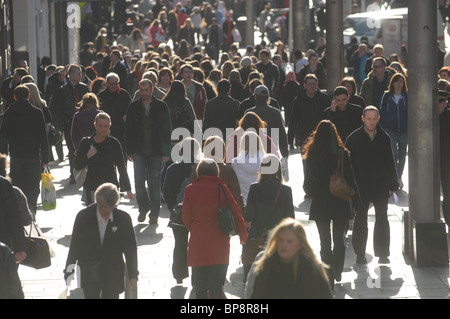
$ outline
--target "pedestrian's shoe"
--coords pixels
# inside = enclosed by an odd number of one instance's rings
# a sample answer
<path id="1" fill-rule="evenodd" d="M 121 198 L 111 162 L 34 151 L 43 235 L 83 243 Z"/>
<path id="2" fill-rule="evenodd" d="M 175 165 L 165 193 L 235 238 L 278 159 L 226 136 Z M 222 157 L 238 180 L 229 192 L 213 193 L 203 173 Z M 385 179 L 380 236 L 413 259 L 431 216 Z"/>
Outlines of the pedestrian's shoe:
<path id="1" fill-rule="evenodd" d="M 336 282 L 340 282 L 342 279 L 342 274 L 340 273 L 334 273 L 334 277 Z"/>
<path id="2" fill-rule="evenodd" d="M 158 224 L 158 218 L 156 217 L 150 217 L 149 225 L 150 223 L 151 225 L 154 224 Z"/>
<path id="3" fill-rule="evenodd" d="M 385 256 L 381 256 L 383 257 L 380 257 L 378 263 L 381 264 L 389 264 L 390 262 L 389 258 Z"/>
<path id="4" fill-rule="evenodd" d="M 145 221 L 146 217 L 146 213 L 139 213 L 138 220 L 138 222 L 142 222 L 141 223 Z"/>
<path id="5" fill-rule="evenodd" d="M 73 175 L 71 175 L 70 178 L 69 184 L 76 184 L 76 183 L 75 179 Z"/>
<path id="6" fill-rule="evenodd" d="M 367 264 L 367 260 L 365 256 L 363 255 L 357 255 L 356 262 L 358 264 Z"/>

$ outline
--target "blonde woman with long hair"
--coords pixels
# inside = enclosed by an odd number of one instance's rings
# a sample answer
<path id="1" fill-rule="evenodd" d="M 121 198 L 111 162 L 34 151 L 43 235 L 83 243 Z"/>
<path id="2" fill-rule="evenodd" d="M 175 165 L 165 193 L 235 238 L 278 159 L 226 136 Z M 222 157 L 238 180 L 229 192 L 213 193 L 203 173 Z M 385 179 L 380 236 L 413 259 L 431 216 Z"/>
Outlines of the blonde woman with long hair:
<path id="1" fill-rule="evenodd" d="M 304 228 L 300 222 L 292 218 L 285 218 L 275 227 L 270 231 L 267 245 L 264 252 L 259 255 L 260 257 L 253 265 L 250 271 L 245 292 L 247 298 L 258 299 L 331 299 L 332 295 L 326 271 L 327 266 L 319 262 L 315 254 L 308 241 L 306 233 Z"/>
<path id="2" fill-rule="evenodd" d="M 34 106 L 42 110 L 43 113 L 47 131 L 48 131 L 52 118 L 46 102 L 45 100 L 41 98 L 38 87 L 33 83 L 27 83 L 23 85 L 26 86 L 29 90 L 30 94 L 30 98 L 29 102 Z"/>

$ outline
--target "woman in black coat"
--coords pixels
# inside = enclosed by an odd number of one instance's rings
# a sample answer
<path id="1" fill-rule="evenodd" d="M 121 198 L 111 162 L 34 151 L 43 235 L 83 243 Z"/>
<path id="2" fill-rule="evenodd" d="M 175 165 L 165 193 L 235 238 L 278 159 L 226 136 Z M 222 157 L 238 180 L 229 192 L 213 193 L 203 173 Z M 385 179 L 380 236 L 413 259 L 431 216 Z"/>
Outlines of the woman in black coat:
<path id="1" fill-rule="evenodd" d="M 247 199 L 247 206 L 245 216 L 246 224 L 249 231 L 248 240 L 252 240 L 269 231 L 279 223 L 283 219 L 288 217 L 295 218 L 294 207 L 293 203 L 292 190 L 289 186 L 281 184 L 283 181 L 280 160 L 274 154 L 266 154 L 261 161 L 259 176 L 258 181 L 250 186 L 249 193 Z M 244 282 L 252 264 L 244 264 Z"/>
<path id="2" fill-rule="evenodd" d="M 304 189 L 306 193 L 310 194 L 312 198 L 310 213 L 310 220 L 314 220 L 317 226 L 321 243 L 321 250 L 320 252 L 322 261 L 330 266 L 329 272 L 330 282 L 341 280 L 341 274 L 343 270 L 345 255 L 345 244 L 344 242 L 346 222 L 352 218 L 352 212 L 360 211 L 362 204 L 361 203 L 350 160 L 350 155 L 341 140 L 334 125 L 329 120 L 322 120 L 305 144 L 303 157 L 305 165 Z M 344 166 L 344 175 L 345 179 L 355 192 L 352 201 L 346 201 L 334 196 L 330 192 L 330 178 L 337 166 L 339 151 L 343 151 Z M 332 221 L 332 236 L 330 232 L 330 225 Z"/>
<path id="3" fill-rule="evenodd" d="M 74 169 L 80 170 L 87 166 L 88 168 L 86 179 L 83 185 L 86 205 L 90 205 L 93 201 L 94 193 L 98 187 L 104 183 L 112 183 L 119 187 L 119 183 L 117 179 L 116 170 L 116 166 L 120 176 L 121 191 L 127 191 L 127 199 L 133 199 L 133 195 L 131 191 L 131 186 L 124 161 L 121 144 L 117 139 L 109 135 L 111 123 L 109 115 L 103 112 L 97 115 L 95 121 L 95 126 L 96 132 L 90 137 L 84 137 L 81 141 L 74 160 Z"/>

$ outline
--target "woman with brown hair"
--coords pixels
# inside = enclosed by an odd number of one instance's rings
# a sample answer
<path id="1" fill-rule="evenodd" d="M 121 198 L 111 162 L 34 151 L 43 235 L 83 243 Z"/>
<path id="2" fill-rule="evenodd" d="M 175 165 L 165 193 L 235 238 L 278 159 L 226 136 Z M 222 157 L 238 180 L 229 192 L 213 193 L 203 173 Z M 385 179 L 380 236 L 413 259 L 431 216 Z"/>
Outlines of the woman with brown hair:
<path id="1" fill-rule="evenodd" d="M 304 163 L 305 167 L 304 172 L 304 182 L 303 187 L 306 193 L 312 197 L 309 219 L 315 221 L 319 233 L 321 245 L 321 249 L 320 253 L 322 261 L 330 266 L 329 273 L 329 277 L 333 286 L 334 280 L 340 282 L 343 269 L 345 256 L 345 244 L 344 240 L 347 221 L 351 219 L 353 213 L 360 210 L 362 205 L 352 169 L 349 152 L 345 147 L 337 132 L 337 130 L 333 123 L 328 120 L 323 120 L 317 125 L 316 129 L 307 140 L 304 146 L 303 155 Z M 345 201 L 335 196 L 330 193 L 330 179 L 337 167 L 339 155 L 342 151 L 343 169 L 344 177 L 347 182 L 355 192 L 352 201 Z M 332 223 L 332 235 L 329 229 Z"/>
<path id="2" fill-rule="evenodd" d="M 88 93 L 83 96 L 81 103 L 81 105 L 78 110 L 74 115 L 72 122 L 71 134 L 72 140 L 75 150 L 77 150 L 81 141 L 84 137 L 91 136 L 95 131 L 94 121 L 98 113 L 103 112 L 99 108 L 99 104 L 97 96 L 93 93 Z"/>
<path id="3" fill-rule="evenodd" d="M 226 158 L 225 162 L 230 164 L 232 159 L 238 156 L 239 152 L 239 144 L 242 137 L 247 130 L 253 129 L 256 133 L 260 135 L 263 143 L 264 150 L 266 153 L 270 153 L 274 154 L 279 158 L 280 156 L 278 152 L 278 149 L 269 136 L 262 129 L 267 129 L 267 123 L 262 120 L 256 113 L 252 112 L 247 112 L 239 121 L 235 130 L 232 134 L 228 136 L 227 141 Z"/>

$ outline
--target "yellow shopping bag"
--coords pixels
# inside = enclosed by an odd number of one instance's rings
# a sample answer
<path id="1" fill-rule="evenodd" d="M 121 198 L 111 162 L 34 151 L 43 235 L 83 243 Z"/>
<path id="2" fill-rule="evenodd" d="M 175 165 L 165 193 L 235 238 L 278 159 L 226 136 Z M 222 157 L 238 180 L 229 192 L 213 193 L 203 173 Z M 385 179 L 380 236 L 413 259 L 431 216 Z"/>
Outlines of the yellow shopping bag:
<path id="1" fill-rule="evenodd" d="M 44 173 L 43 171 L 41 179 L 42 185 L 41 195 L 42 205 L 42 209 L 45 211 L 52 210 L 56 208 L 56 191 L 53 182 L 54 178 L 51 174 L 48 168 L 45 168 Z"/>

